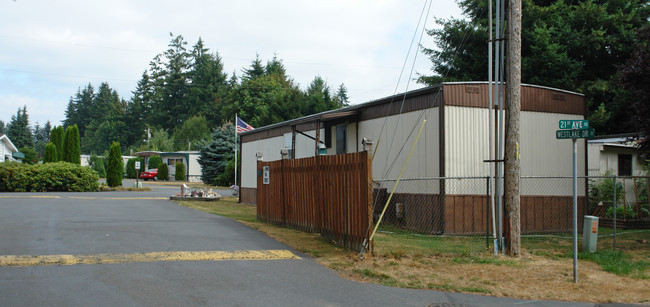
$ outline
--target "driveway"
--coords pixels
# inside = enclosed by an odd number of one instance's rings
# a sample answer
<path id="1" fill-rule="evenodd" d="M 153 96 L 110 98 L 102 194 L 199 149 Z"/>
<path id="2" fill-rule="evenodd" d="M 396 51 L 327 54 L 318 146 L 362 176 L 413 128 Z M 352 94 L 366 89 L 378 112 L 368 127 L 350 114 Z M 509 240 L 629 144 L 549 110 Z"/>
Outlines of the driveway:
<path id="1" fill-rule="evenodd" d="M 255 230 L 226 218 L 183 207 L 164 199 L 173 190 L 156 186 L 152 192 L 44 193 L 0 193 L 0 306 L 178 306 L 182 305 L 269 306 L 516 306 L 524 305 L 547 306 L 592 306 L 594 304 L 544 301 L 529 301 L 426 290 L 401 289 L 355 282 L 340 278 L 336 273 L 323 267 L 307 256 L 299 253 Z"/>

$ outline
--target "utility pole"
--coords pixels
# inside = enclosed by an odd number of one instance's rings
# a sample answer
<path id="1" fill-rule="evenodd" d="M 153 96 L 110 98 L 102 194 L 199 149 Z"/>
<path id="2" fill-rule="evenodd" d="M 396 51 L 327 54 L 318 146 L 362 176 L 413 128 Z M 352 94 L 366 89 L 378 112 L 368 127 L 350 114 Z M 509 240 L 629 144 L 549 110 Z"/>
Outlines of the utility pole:
<path id="1" fill-rule="evenodd" d="M 515 257 L 520 256 L 521 239 L 520 218 L 520 168 L 519 151 L 520 129 L 521 91 L 521 25 L 522 5 L 521 0 L 509 0 L 507 46 L 506 108 L 506 123 L 505 132 L 506 136 L 505 151 L 505 188 L 504 195 L 510 232 L 509 243 L 507 250 L 508 255 Z"/>

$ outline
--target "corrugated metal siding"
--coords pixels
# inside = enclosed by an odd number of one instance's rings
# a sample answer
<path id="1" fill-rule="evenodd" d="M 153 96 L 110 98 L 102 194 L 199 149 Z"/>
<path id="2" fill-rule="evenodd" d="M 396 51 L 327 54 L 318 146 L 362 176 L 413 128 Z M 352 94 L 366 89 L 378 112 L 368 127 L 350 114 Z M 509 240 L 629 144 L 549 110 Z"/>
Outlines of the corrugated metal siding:
<path id="1" fill-rule="evenodd" d="M 430 91 L 417 96 L 408 96 L 404 101 L 402 97 L 397 97 L 391 100 L 387 100 L 386 103 L 369 107 L 362 110 L 360 115 L 359 120 L 367 120 L 400 114 L 400 110 L 404 113 L 416 111 L 439 106 L 440 104 L 441 96 L 438 91 Z M 402 106 L 402 101 L 404 102 Z"/>
<path id="2" fill-rule="evenodd" d="M 402 177 L 407 178 L 439 177 L 439 148 L 438 107 L 427 112 L 426 110 L 402 114 L 398 124 L 398 115 L 364 121 L 359 124 L 358 136 L 360 141 L 365 137 L 374 141 L 376 152 L 373 162 L 373 173 L 374 179 L 393 179 L 397 178 L 412 146 L 423 119 L 427 117 L 427 122 Z M 382 127 L 385 123 L 385 126 L 382 133 Z"/>
<path id="3" fill-rule="evenodd" d="M 487 176 L 489 172 L 489 164 L 482 161 L 489 159 L 489 110 L 482 108 L 476 108 L 452 106 L 445 106 L 445 138 L 446 142 L 445 151 L 446 160 L 445 165 L 445 173 L 448 177 L 471 176 Z M 464 191 L 447 191 L 456 194 L 471 194 L 470 192 Z"/>
<path id="4" fill-rule="evenodd" d="M 488 95 L 488 83 L 470 83 L 468 84 L 443 84 L 444 98 L 444 102 L 445 106 L 458 106 L 487 108 L 489 108 Z"/>

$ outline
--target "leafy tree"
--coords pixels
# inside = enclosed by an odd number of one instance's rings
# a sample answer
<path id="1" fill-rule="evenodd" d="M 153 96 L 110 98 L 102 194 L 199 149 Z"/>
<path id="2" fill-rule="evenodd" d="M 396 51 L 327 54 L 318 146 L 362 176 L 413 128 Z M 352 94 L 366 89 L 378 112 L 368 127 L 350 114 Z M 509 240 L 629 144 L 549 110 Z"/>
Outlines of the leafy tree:
<path id="1" fill-rule="evenodd" d="M 162 128 L 155 128 L 151 130 L 151 136 L 146 144 L 143 145 L 138 148 L 138 151 L 160 151 L 164 152 L 169 151 L 174 151 L 174 143 L 173 139 L 169 137 L 168 133 Z"/>
<path id="2" fill-rule="evenodd" d="M 63 153 L 64 151 L 63 160 L 64 161 L 75 164 L 81 164 L 81 152 L 80 145 L 79 132 L 78 128 L 76 124 L 72 125 L 74 126 L 69 126 L 66 130 L 64 141 L 64 146 Z"/>
<path id="3" fill-rule="evenodd" d="M 175 169 L 175 180 L 178 181 L 185 181 L 185 167 L 184 163 L 180 162 L 176 164 Z"/>
<path id="4" fill-rule="evenodd" d="M 26 106 L 23 106 L 23 109 L 19 108 L 16 115 L 12 115 L 11 120 L 7 126 L 7 133 L 6 133 L 9 138 L 17 148 L 21 148 L 26 146 L 33 147 L 33 136 L 32 131 L 29 124 L 29 117 L 26 110 Z"/>
<path id="5" fill-rule="evenodd" d="M 51 130 L 50 137 L 50 141 L 56 146 L 58 158 L 57 161 L 63 161 L 64 145 L 63 147 L 64 141 L 64 136 L 65 134 L 63 126 L 56 126 Z"/>
<path id="6" fill-rule="evenodd" d="M 122 185 L 122 180 L 124 167 L 123 164 L 121 151 L 120 144 L 116 142 L 113 142 L 110 148 L 108 160 L 107 176 L 106 178 L 108 186 L 113 187 Z"/>
<path id="7" fill-rule="evenodd" d="M 634 30 L 647 25 L 650 8 L 645 0 L 622 1 L 588 0 L 566 1 L 526 0 L 523 5 L 522 30 L 522 82 L 537 84 L 582 92 L 586 95 L 589 119 L 594 122 L 593 127 L 600 133 L 628 132 L 631 121 L 623 90 L 617 80 L 615 69 L 629 58 L 634 44 Z M 427 31 L 439 48 L 423 48 L 423 52 L 429 56 L 433 64 L 433 75 L 420 77 L 419 81 L 428 84 L 435 84 L 444 81 L 477 81 L 487 79 L 487 2 L 476 0 L 463 0 L 458 1 L 467 18 L 435 20 L 442 28 Z"/>
<path id="8" fill-rule="evenodd" d="M 201 166 L 201 178 L 204 183 L 212 185 L 216 185 L 218 182 L 218 176 L 224 173 L 227 164 L 233 156 L 234 141 L 233 136 L 235 133 L 234 125 L 230 124 L 225 124 L 220 129 L 216 129 L 213 134 L 212 141 L 208 143 L 206 142 L 200 151 L 198 162 Z"/>
<path id="9" fill-rule="evenodd" d="M 25 164 L 30 164 L 30 165 L 38 163 L 38 159 L 36 151 L 31 147 L 27 146 L 23 146 L 25 147 L 20 148 L 20 152 L 22 152 L 25 156 L 25 158 L 21 161 Z"/>
<path id="10" fill-rule="evenodd" d="M 166 163 L 160 162 L 157 168 L 157 176 L 159 180 L 167 181 L 169 180 L 169 176 L 168 167 Z"/>
<path id="11" fill-rule="evenodd" d="M 646 153 L 650 153 L 650 70 L 650 26 L 637 30 L 637 38 L 635 46 L 631 56 L 625 64 L 621 68 L 620 77 L 623 87 L 627 90 L 634 116 L 634 121 L 637 131 L 641 132 L 645 137 L 639 145 L 640 150 Z"/>
<path id="12" fill-rule="evenodd" d="M 55 144 L 51 142 L 48 142 L 45 147 L 44 157 L 43 159 L 43 163 L 49 163 L 58 162 L 58 156 L 57 149 Z"/>
<path id="13" fill-rule="evenodd" d="M 162 160 L 160 156 L 150 156 L 148 160 L 148 169 L 150 169 L 157 168 L 160 163 L 162 163 Z"/>
<path id="14" fill-rule="evenodd" d="M 173 135 L 174 144 L 175 150 L 191 150 L 191 144 L 195 144 L 200 141 L 210 136 L 210 132 L 206 118 L 203 116 L 194 116 L 184 121 L 182 127 L 176 129 Z"/>

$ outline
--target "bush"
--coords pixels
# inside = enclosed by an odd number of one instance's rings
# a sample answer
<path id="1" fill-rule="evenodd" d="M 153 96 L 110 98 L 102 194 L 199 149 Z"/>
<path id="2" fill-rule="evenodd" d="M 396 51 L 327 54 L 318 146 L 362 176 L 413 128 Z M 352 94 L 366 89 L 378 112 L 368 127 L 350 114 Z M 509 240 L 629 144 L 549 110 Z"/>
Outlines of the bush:
<path id="1" fill-rule="evenodd" d="M 13 192 L 54 191 L 73 191 L 78 192 L 99 191 L 98 175 L 88 167 L 78 165 L 65 162 L 59 162 L 43 164 L 30 165 L 12 162 L 12 163 L 0 163 L 0 191 Z"/>
<path id="2" fill-rule="evenodd" d="M 75 123 L 73 126 L 70 126 L 66 129 L 64 141 L 64 149 L 63 160 L 75 164 L 81 164 L 81 160 L 80 139 L 78 127 Z"/>
<path id="3" fill-rule="evenodd" d="M 58 156 L 57 149 L 55 144 L 49 141 L 46 145 L 44 155 L 43 163 L 47 163 L 58 162 Z"/>
<path id="4" fill-rule="evenodd" d="M 55 126 L 51 131 L 50 137 L 50 141 L 56 146 L 57 154 L 57 160 L 53 162 L 62 161 L 63 159 L 63 154 L 64 148 L 63 150 L 64 136 L 65 132 L 63 126 Z"/>
<path id="5" fill-rule="evenodd" d="M 150 156 L 148 160 L 148 164 L 147 169 L 151 169 L 159 167 L 158 166 L 162 161 L 161 157 L 159 156 Z"/>
<path id="6" fill-rule="evenodd" d="M 101 157 L 94 157 L 94 160 L 91 156 L 91 159 L 92 169 L 96 172 L 100 178 L 105 178 L 106 176 L 105 159 Z"/>
<path id="7" fill-rule="evenodd" d="M 23 146 L 20 150 L 25 156 L 25 157 L 22 161 L 22 163 L 27 164 L 36 164 L 38 163 L 38 159 L 36 151 L 31 147 L 27 146 Z"/>
<path id="8" fill-rule="evenodd" d="M 158 180 L 160 180 L 167 181 L 169 178 L 168 170 L 168 166 L 164 163 L 160 162 L 157 168 L 157 174 Z"/>
<path id="9" fill-rule="evenodd" d="M 121 154 L 121 150 L 119 142 L 113 142 L 110 148 L 108 160 L 108 165 L 106 181 L 108 186 L 112 187 L 117 186 L 122 186 L 122 181 L 123 173 L 124 169 Z"/>
<path id="10" fill-rule="evenodd" d="M 135 167 L 135 162 L 139 161 L 141 166 L 141 168 L 144 167 L 144 163 L 143 158 L 139 157 L 137 158 L 132 158 L 127 160 L 126 170 L 126 174 L 127 178 L 135 179 L 138 175 L 138 171 Z M 140 169 L 141 172 L 143 170 L 141 169 Z"/>
<path id="11" fill-rule="evenodd" d="M 184 163 L 180 162 L 176 164 L 175 169 L 175 180 L 178 181 L 185 181 L 185 167 Z"/>

